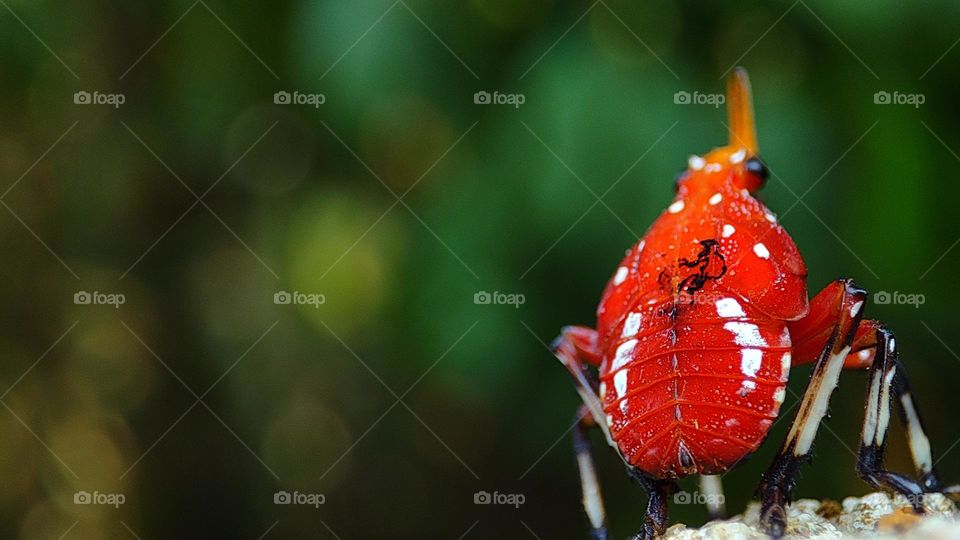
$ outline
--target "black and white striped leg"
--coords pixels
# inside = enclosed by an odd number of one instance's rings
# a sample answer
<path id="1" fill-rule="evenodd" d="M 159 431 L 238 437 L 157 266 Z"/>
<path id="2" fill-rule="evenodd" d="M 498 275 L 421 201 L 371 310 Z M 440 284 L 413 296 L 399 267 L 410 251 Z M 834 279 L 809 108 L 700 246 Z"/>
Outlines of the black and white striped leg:
<path id="1" fill-rule="evenodd" d="M 842 280 L 838 282 L 843 288 L 836 305 L 836 320 L 830 336 L 818 358 L 797 414 L 785 441 L 774 461 L 763 475 L 757 492 L 761 500 L 760 524 L 762 528 L 776 539 L 782 537 L 786 529 L 786 506 L 790 501 L 798 470 L 803 463 L 809 461 L 812 446 L 823 417 L 827 414 L 830 396 L 837 385 L 846 357 L 850 351 L 852 341 L 861 319 L 861 308 L 867 293 L 853 284 L 852 280 Z"/>
<path id="2" fill-rule="evenodd" d="M 605 509 L 597 476 L 588 433 L 588 428 L 597 426 L 585 405 L 580 410 L 577 421 L 573 429 L 573 444 L 577 461 L 582 491 L 582 503 L 590 525 L 590 540 L 608 540 Z"/>
<path id="3" fill-rule="evenodd" d="M 905 495 L 917 512 L 923 512 L 923 493 L 956 491 L 956 487 L 945 489 L 940 481 L 933 464 L 931 448 L 916 404 L 913 399 L 905 370 L 899 361 L 895 338 L 892 332 L 880 326 L 877 331 L 877 350 L 869 378 L 870 382 L 857 466 L 857 471 L 861 478 L 875 488 L 884 488 Z M 883 463 L 892 408 L 895 401 L 899 403 L 901 420 L 907 432 L 908 443 L 919 480 L 919 482 L 902 474 L 886 470 Z"/>
<path id="4" fill-rule="evenodd" d="M 648 495 L 648 500 L 643 529 L 628 539 L 631 540 L 653 540 L 663 534 L 667 528 L 668 516 L 668 498 L 679 490 L 675 480 L 660 480 L 652 478 L 634 468 L 628 468 L 628 472 L 632 478 L 642 486 Z"/>
<path id="5" fill-rule="evenodd" d="M 703 496 L 708 511 L 709 519 L 713 520 L 726 518 L 725 498 L 720 475 L 700 475 L 700 489 Z"/>

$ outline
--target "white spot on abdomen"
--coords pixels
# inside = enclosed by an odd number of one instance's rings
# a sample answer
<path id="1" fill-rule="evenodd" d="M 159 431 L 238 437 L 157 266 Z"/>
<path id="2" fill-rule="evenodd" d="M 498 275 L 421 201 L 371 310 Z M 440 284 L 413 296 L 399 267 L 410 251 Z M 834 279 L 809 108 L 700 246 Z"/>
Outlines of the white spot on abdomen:
<path id="1" fill-rule="evenodd" d="M 748 377 L 754 377 L 760 368 L 763 353 L 761 350 L 753 349 L 745 349 L 741 351 L 741 372 Z"/>
<path id="2" fill-rule="evenodd" d="M 614 285 L 618 285 L 622 284 L 625 280 L 628 274 L 628 268 L 621 266 L 617 270 L 613 280 Z"/>
<path id="3" fill-rule="evenodd" d="M 758 243 L 753 246 L 753 250 L 756 255 L 762 259 L 769 259 L 770 255 L 769 251 L 765 245 L 761 243 Z"/>
<path id="4" fill-rule="evenodd" d="M 729 161 L 733 164 L 737 164 L 743 161 L 745 157 L 746 153 L 746 149 L 741 149 L 736 152 L 730 155 Z"/>
<path id="5" fill-rule="evenodd" d="M 711 205 L 715 205 L 719 204 L 722 200 L 722 196 L 720 193 L 716 193 L 707 201 Z"/>
<path id="6" fill-rule="evenodd" d="M 725 224 L 722 229 L 722 237 L 724 238 L 728 238 L 733 235 L 736 230 L 732 225 L 726 224 Z"/>
<path id="7" fill-rule="evenodd" d="M 678 213 L 684 209 L 685 205 L 684 201 L 679 200 L 672 203 L 668 208 L 669 213 L 675 214 Z"/>
<path id="8" fill-rule="evenodd" d="M 626 392 L 628 370 L 621 370 L 615 374 L 614 379 L 614 384 L 617 395 L 617 398 L 622 398 Z"/>
<path id="9" fill-rule="evenodd" d="M 690 169 L 695 170 L 700 170 L 705 166 L 705 161 L 702 157 L 698 156 L 690 156 L 688 159 L 688 165 Z"/>
<path id="10" fill-rule="evenodd" d="M 616 350 L 613 362 L 612 361 L 611 371 L 617 370 L 626 364 L 631 359 L 634 348 L 638 340 L 632 339 L 621 344 Z"/>
<path id="11" fill-rule="evenodd" d="M 755 324 L 743 322 L 735 322 L 731 321 L 724 324 L 723 328 L 734 334 L 736 344 L 745 347 L 753 347 L 762 348 L 768 345 L 764 338 L 760 335 L 759 327 Z"/>
<path id="12" fill-rule="evenodd" d="M 728 318 L 737 317 L 744 317 L 746 315 L 741 306 L 734 298 L 724 298 L 716 301 L 716 308 L 719 316 Z"/>
<path id="13" fill-rule="evenodd" d="M 632 337 L 636 335 L 641 324 L 642 318 L 642 314 L 638 312 L 634 312 L 629 314 L 624 324 L 621 337 Z"/>

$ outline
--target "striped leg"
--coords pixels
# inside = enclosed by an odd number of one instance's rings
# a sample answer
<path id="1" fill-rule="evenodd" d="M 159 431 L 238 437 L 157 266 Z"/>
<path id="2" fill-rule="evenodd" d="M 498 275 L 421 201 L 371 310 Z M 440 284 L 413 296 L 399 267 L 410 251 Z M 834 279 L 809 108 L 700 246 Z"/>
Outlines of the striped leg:
<path id="1" fill-rule="evenodd" d="M 573 444 L 579 469 L 582 491 L 582 503 L 591 526 L 591 540 L 608 540 L 605 511 L 599 483 L 597 477 L 588 434 L 588 429 L 597 425 L 586 406 L 582 406 L 578 415 L 578 419 L 573 430 Z"/>
<path id="2" fill-rule="evenodd" d="M 761 501 L 761 526 L 775 538 L 782 537 L 786 528 L 786 514 L 785 507 L 789 502 L 800 465 L 809 460 L 813 443 L 820 424 L 827 411 L 830 397 L 838 382 L 840 374 L 861 318 L 861 309 L 867 294 L 850 280 L 838 280 L 819 293 L 811 302 L 811 313 L 791 327 L 791 335 L 819 335 L 824 322 L 829 333 L 819 355 L 799 409 L 783 446 L 772 464 L 763 475 L 758 491 Z M 795 347 L 802 350 L 805 343 L 795 343 Z"/>
<path id="3" fill-rule="evenodd" d="M 878 468 L 878 458 L 882 458 L 882 447 L 890 416 L 888 406 L 891 400 L 897 403 L 901 421 L 906 431 L 907 440 L 919 482 L 924 492 L 934 492 L 955 493 L 959 488 L 953 487 L 944 489 L 933 463 L 930 443 L 921 419 L 920 411 L 913 397 L 907 375 L 899 360 L 894 335 L 877 320 L 863 320 L 858 327 L 850 353 L 844 363 L 844 369 L 871 369 L 870 383 L 868 396 L 859 470 L 866 474 L 871 468 Z M 811 352 L 819 343 L 812 330 L 817 325 L 809 325 L 795 333 L 804 344 L 794 350 L 794 365 L 812 362 Z M 877 347 L 881 335 L 887 345 Z M 875 481 L 867 479 L 868 483 L 876 486 Z M 892 377 L 888 382 L 883 376 Z M 826 340 L 821 334 L 819 341 Z"/>
<path id="4" fill-rule="evenodd" d="M 600 355 L 596 348 L 596 331 L 583 327 L 565 327 L 560 335 L 551 346 L 553 352 L 567 369 L 583 402 L 578 414 L 578 419 L 573 429 L 573 443 L 577 460 L 582 490 L 582 500 L 585 512 L 590 523 L 592 540 L 608 540 L 604 507 L 599 484 L 596 474 L 588 432 L 589 428 L 598 427 L 603 431 L 609 443 L 613 445 L 597 391 L 597 385 L 589 376 L 586 364 L 599 365 Z"/>
<path id="5" fill-rule="evenodd" d="M 700 475 L 700 489 L 707 508 L 709 519 L 713 520 L 726 518 L 725 498 L 720 475 Z"/>
<path id="6" fill-rule="evenodd" d="M 960 492 L 960 485 L 944 488 L 934 467 L 931 449 L 917 406 L 913 399 L 906 373 L 899 359 L 894 334 L 875 321 L 866 321 L 866 326 L 875 328 L 874 358 L 870 371 L 870 385 L 866 402 L 866 411 L 857 466 L 857 471 L 861 478 L 875 488 L 884 488 L 906 495 L 917 512 L 923 512 L 922 493 L 939 492 L 954 494 Z M 892 404 L 895 400 L 899 405 L 901 421 L 907 432 L 908 443 L 919 481 L 885 469 L 883 463 Z"/>
<path id="7" fill-rule="evenodd" d="M 560 336 L 555 339 L 551 346 L 552 351 L 565 367 L 572 378 L 577 391 L 592 417 L 596 420 L 595 424 L 602 430 L 610 446 L 615 446 L 606 423 L 601 401 L 598 395 L 596 379 L 587 370 L 588 364 L 598 367 L 601 359 L 601 353 L 597 349 L 597 338 L 596 331 L 589 328 L 577 326 L 568 326 L 563 328 Z"/>

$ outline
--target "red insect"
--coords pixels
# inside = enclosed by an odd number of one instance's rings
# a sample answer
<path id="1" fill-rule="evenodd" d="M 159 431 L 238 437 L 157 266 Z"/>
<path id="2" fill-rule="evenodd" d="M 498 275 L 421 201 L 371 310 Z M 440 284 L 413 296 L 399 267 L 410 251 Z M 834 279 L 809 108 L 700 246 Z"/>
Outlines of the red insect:
<path id="1" fill-rule="evenodd" d="M 630 249 L 608 283 L 598 308 L 596 329 L 567 326 L 553 344 L 554 352 L 567 368 L 584 403 L 574 433 L 585 506 L 594 539 L 607 539 L 604 509 L 585 430 L 599 426 L 630 472 L 649 494 L 643 530 L 633 538 L 652 538 L 664 531 L 667 521 L 667 498 L 678 489 L 674 480 L 693 474 L 702 475 L 704 489 L 716 495 L 720 487 L 718 474 L 730 469 L 756 449 L 765 438 L 782 405 L 791 366 L 814 363 L 812 376 L 784 445 L 760 482 L 761 524 L 774 538 L 785 534 L 786 510 L 799 466 L 809 458 L 814 438 L 843 368 L 869 368 L 871 373 L 857 471 L 869 485 L 908 495 L 916 511 L 922 511 L 922 493 L 959 493 L 957 486 L 944 489 L 933 466 L 930 449 L 892 333 L 876 320 L 861 320 L 866 293 L 848 279 L 837 280 L 808 301 L 805 264 L 794 242 L 770 211 L 754 195 L 766 181 L 767 169 L 758 156 L 749 83 L 745 71 L 737 68 L 728 81 L 729 145 L 689 159 L 688 168 L 677 178 L 676 197 L 637 244 Z M 887 430 L 893 401 L 898 404 L 917 472 L 917 480 L 883 468 Z M 722 506 L 711 505 L 711 514 L 722 514 Z"/>

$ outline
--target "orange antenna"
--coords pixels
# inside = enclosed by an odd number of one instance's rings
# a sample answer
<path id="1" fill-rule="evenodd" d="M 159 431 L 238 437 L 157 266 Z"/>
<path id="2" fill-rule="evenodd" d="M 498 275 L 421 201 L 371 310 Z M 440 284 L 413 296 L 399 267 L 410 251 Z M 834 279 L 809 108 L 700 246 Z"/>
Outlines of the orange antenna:
<path id="1" fill-rule="evenodd" d="M 737 66 L 728 77 L 727 94 L 727 104 L 729 127 L 729 145 L 733 147 L 742 147 L 747 149 L 750 154 L 756 154 L 758 150 L 751 90 L 748 75 L 745 69 Z"/>

